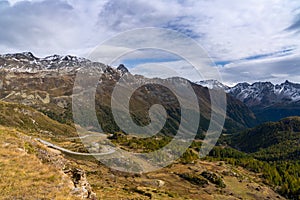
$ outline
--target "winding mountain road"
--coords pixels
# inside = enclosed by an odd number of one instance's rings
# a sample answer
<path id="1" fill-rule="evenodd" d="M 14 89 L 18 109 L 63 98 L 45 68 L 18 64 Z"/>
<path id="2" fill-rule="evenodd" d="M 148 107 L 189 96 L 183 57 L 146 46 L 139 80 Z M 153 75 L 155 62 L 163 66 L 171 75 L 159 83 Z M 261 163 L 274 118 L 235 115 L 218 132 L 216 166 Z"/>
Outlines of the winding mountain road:
<path id="1" fill-rule="evenodd" d="M 108 155 L 113 153 L 116 151 L 113 149 L 109 149 L 109 151 L 101 153 L 83 153 L 71 151 L 62 147 L 56 145 L 46 141 L 39 138 L 37 138 L 35 139 L 48 147 L 58 150 L 64 153 L 73 154 L 71 155 L 87 156 L 95 156 Z"/>

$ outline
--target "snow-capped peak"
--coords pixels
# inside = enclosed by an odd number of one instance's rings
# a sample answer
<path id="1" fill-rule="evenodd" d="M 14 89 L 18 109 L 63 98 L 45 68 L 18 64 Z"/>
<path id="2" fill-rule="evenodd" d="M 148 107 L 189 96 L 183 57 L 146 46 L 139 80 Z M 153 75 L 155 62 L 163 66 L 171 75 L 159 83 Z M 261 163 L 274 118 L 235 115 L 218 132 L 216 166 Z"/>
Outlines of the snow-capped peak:
<path id="1" fill-rule="evenodd" d="M 287 81 L 283 83 L 274 85 L 270 82 L 256 82 L 252 84 L 238 84 L 227 91 L 228 93 L 247 104 L 249 106 L 254 106 L 264 104 L 265 106 L 269 106 L 278 103 L 291 103 L 295 102 L 300 101 L 300 84 L 294 83 Z"/>
<path id="2" fill-rule="evenodd" d="M 221 89 L 248 105 L 249 107 L 260 105 L 268 106 L 273 105 L 278 103 L 283 104 L 281 103 L 287 104 L 296 102 L 300 102 L 300 84 L 290 82 L 288 80 L 283 83 L 274 85 L 273 83 L 269 82 L 256 82 L 252 84 L 246 83 L 248 82 L 239 83 L 233 87 L 229 87 L 223 84 L 216 80 L 206 80 L 204 81 L 199 81 L 194 83 L 201 85 L 210 89 Z"/>
<path id="3" fill-rule="evenodd" d="M 62 56 L 58 55 L 55 54 L 55 55 L 45 57 L 44 60 L 51 61 L 59 60 L 62 59 Z"/>
<path id="4" fill-rule="evenodd" d="M 209 80 L 204 80 L 195 82 L 195 83 L 204 87 L 206 87 L 210 89 L 227 90 L 229 89 L 229 87 L 216 80 L 212 80 L 213 79 Z"/>
<path id="5" fill-rule="evenodd" d="M 38 58 L 34 56 L 31 52 L 22 52 L 24 53 L 6 54 L 0 56 L 1 60 L 0 61 L 0 68 L 6 70 L 14 72 L 25 72 L 34 73 L 41 70 L 46 71 L 44 70 L 49 70 L 72 71 L 77 69 L 74 69 L 85 65 L 92 62 L 87 59 L 69 55 L 64 56 L 56 55 L 48 56 L 44 58 Z"/>

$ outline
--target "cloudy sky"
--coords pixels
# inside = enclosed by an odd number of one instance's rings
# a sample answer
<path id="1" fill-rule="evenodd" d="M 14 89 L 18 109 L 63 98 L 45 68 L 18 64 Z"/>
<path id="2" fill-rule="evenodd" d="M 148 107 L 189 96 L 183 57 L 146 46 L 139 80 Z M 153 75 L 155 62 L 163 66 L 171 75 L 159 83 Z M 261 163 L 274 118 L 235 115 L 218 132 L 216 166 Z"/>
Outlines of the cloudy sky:
<path id="1" fill-rule="evenodd" d="M 287 79 L 296 82 L 300 82 L 300 0 L 250 0 L 246 1 L 230 0 L 176 0 L 168 0 L 164 1 L 156 0 L 112 0 L 108 1 L 102 0 L 8 0 L 0 0 L 0 54 L 7 53 L 29 51 L 40 57 L 53 54 L 69 54 L 86 57 L 98 45 L 122 32 L 138 28 L 151 27 L 156 27 L 174 30 L 189 36 L 202 46 L 211 58 L 215 62 L 224 82 L 230 85 L 240 82 L 271 81 L 275 83 L 282 82 Z M 133 53 L 120 59 L 134 72 L 157 76 L 168 72 L 167 68 L 177 71 L 180 75 L 191 79 L 195 78 L 189 70 L 185 67 L 186 63 L 165 52 L 151 50 L 147 52 Z M 151 73 L 151 68 L 160 69 L 162 66 L 161 73 Z"/>

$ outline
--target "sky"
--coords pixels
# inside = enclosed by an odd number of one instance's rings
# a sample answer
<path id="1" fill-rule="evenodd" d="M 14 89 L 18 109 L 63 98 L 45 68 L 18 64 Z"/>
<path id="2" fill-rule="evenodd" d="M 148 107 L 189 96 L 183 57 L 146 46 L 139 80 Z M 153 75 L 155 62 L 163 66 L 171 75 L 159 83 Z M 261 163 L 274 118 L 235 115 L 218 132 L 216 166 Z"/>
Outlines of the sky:
<path id="1" fill-rule="evenodd" d="M 99 45 L 122 32 L 138 28 L 151 27 L 164 28 L 177 31 L 191 38 L 203 48 L 215 64 L 225 84 L 232 85 L 241 82 L 270 81 L 274 83 L 278 83 L 288 80 L 300 83 L 300 0 L 249 0 L 245 1 L 231 0 L 167 0 L 163 1 L 159 0 L 66 0 L 0 0 L 0 54 L 29 51 L 40 57 L 55 54 L 65 55 L 69 54 L 88 58 L 89 53 Z M 143 50 L 126 55 L 116 61 L 125 63 L 131 72 L 148 76 L 168 76 L 168 72 L 175 71 L 179 75 L 194 81 L 198 81 L 188 67 L 188 63 L 174 55 L 158 50 Z"/>

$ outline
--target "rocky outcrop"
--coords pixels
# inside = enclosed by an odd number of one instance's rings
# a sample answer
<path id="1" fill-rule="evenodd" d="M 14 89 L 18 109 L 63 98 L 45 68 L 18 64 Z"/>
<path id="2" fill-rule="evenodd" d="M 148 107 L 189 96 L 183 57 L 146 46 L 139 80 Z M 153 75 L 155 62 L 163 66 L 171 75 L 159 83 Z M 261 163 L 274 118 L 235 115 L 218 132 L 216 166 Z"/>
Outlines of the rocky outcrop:
<path id="1" fill-rule="evenodd" d="M 42 162 L 45 162 L 50 164 L 62 171 L 62 175 L 64 178 L 68 178 L 70 183 L 70 192 L 72 195 L 77 197 L 81 199 L 89 199 L 94 200 L 96 199 L 96 195 L 92 190 L 92 188 L 87 179 L 85 171 L 81 169 L 73 167 L 75 165 L 72 161 L 65 159 L 62 155 L 60 151 L 52 149 L 47 147 L 42 144 L 37 144 L 39 143 L 35 142 L 38 157 L 40 158 Z"/>
<path id="2" fill-rule="evenodd" d="M 125 66 L 124 64 L 120 64 L 117 69 L 117 70 L 121 71 L 122 74 L 128 73 L 129 71 Z"/>
<path id="3" fill-rule="evenodd" d="M 82 199 L 92 199 L 92 200 L 96 199 L 96 195 L 92 190 L 91 186 L 87 180 L 86 175 L 86 174 L 83 170 L 76 168 L 73 169 L 64 171 L 67 174 L 71 177 L 73 184 L 74 182 L 74 187 L 71 192 L 74 195 L 81 198 Z"/>

